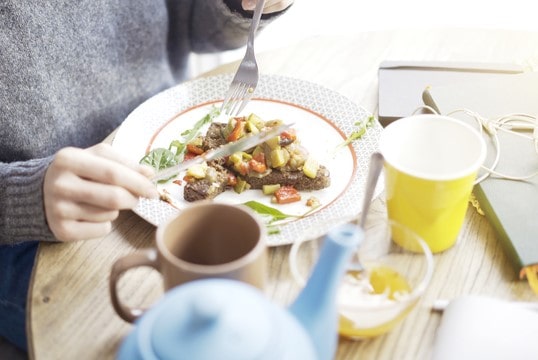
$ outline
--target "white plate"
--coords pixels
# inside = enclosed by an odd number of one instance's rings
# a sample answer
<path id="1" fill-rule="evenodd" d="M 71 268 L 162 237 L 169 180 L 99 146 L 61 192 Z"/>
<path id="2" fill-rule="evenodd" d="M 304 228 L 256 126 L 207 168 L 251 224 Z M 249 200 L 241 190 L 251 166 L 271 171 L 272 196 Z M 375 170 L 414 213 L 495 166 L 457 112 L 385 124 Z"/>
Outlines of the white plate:
<path id="1" fill-rule="evenodd" d="M 304 203 L 312 195 L 320 200 L 322 206 L 298 220 L 283 221 L 278 225 L 279 233 L 268 236 L 268 244 L 272 246 L 288 244 L 321 235 L 331 227 L 358 215 L 361 208 L 370 154 L 378 149 L 378 140 L 382 129 L 377 120 L 361 138 L 349 146 L 334 150 L 356 129 L 355 122 L 366 118 L 369 113 L 340 94 L 310 82 L 281 76 L 261 75 L 255 97 L 244 110 L 244 114 L 255 113 L 265 120 L 278 118 L 287 123 L 293 123 L 302 144 L 318 161 L 330 170 L 331 186 L 325 189 L 311 192 L 301 191 L 303 201 L 291 204 L 279 205 L 270 204 L 270 197 L 263 195 L 260 190 L 248 190 L 239 195 L 230 190 L 220 195 L 214 201 L 237 204 L 252 200 L 263 203 L 290 215 L 302 215 L 310 209 Z M 219 106 L 233 76 L 227 74 L 190 81 L 171 88 L 156 95 L 137 107 L 127 118 L 120 127 L 113 142 L 113 147 L 130 159 L 137 162 L 151 149 L 158 147 L 167 147 L 172 139 L 181 139 L 181 132 L 190 128 L 206 114 L 212 106 Z M 162 201 L 143 199 L 134 211 L 144 219 L 156 226 L 181 211 Z M 172 194 L 176 204 L 180 209 L 190 205 L 183 198 L 183 189 L 178 185 L 170 183 L 163 186 Z M 382 190 L 381 180 L 376 189 L 376 195 Z M 216 121 L 226 122 L 225 117 Z"/>

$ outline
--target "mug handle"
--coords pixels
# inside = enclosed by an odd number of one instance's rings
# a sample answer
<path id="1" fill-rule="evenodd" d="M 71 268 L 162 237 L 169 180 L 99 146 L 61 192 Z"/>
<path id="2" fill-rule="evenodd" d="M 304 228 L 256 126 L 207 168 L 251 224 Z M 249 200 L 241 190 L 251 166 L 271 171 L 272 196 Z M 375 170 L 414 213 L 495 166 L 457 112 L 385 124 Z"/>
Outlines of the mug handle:
<path id="1" fill-rule="evenodd" d="M 117 285 L 120 278 L 125 272 L 133 268 L 143 266 L 148 266 L 158 271 L 159 271 L 157 249 L 148 249 L 148 250 L 137 252 L 123 257 L 115 261 L 112 267 L 109 282 L 109 287 L 112 304 L 117 314 L 125 321 L 132 323 L 142 315 L 147 310 L 140 308 L 131 308 L 122 303 L 118 296 Z"/>

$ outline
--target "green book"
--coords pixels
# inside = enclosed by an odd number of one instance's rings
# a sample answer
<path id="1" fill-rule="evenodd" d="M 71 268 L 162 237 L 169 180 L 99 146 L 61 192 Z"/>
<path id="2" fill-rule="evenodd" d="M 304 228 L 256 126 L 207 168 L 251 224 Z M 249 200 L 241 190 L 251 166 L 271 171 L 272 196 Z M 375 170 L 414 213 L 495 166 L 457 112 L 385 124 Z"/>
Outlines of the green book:
<path id="1" fill-rule="evenodd" d="M 538 176 L 525 181 L 508 180 L 492 175 L 474 187 L 474 193 L 485 215 L 494 228 L 497 236 L 513 265 L 517 277 L 523 267 L 538 263 Z M 429 87 L 423 93 L 423 102 L 444 115 L 458 109 L 469 109 L 489 119 L 516 113 L 523 113 L 538 117 L 538 72 L 529 72 L 492 79 Z M 517 176 L 531 174 L 538 171 L 538 156 L 533 141 L 513 134 L 497 131 L 501 149 L 499 165 L 494 169 L 501 173 Z M 489 149 L 485 165 L 489 167 L 493 162 L 496 152 L 490 137 L 486 137 Z M 476 121 L 471 117 L 459 112 L 452 115 L 478 128 Z M 532 138 L 533 129 L 518 132 Z M 538 129 L 534 132 L 538 137 Z"/>

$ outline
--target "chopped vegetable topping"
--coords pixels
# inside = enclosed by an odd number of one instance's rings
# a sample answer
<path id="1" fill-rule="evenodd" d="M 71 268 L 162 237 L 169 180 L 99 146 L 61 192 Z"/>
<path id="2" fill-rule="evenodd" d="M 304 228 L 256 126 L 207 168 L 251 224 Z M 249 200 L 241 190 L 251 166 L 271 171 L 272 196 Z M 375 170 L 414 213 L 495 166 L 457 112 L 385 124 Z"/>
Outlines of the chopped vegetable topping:
<path id="1" fill-rule="evenodd" d="M 313 208 L 316 208 L 320 206 L 321 204 L 318 198 L 317 198 L 313 196 L 309 198 L 308 198 L 306 202 L 306 206 Z"/>
<path id="2" fill-rule="evenodd" d="M 196 179 L 202 179 L 206 177 L 206 172 L 207 174 L 208 167 L 207 163 L 200 163 L 202 164 L 197 164 L 190 167 L 187 171 L 187 176 L 190 176 Z"/>
<path id="3" fill-rule="evenodd" d="M 244 119 L 240 118 L 236 118 L 236 121 L 235 126 L 231 133 L 226 138 L 227 142 L 231 142 L 236 141 L 245 135 L 245 123 Z"/>
<path id="4" fill-rule="evenodd" d="M 190 144 L 187 144 L 187 152 L 192 153 L 196 155 L 200 155 L 204 153 L 204 150 L 198 145 L 192 143 L 188 143 Z"/>
<path id="5" fill-rule="evenodd" d="M 194 165 L 189 168 L 182 180 L 173 181 L 179 185 L 185 184 L 183 197 L 188 201 L 196 201 L 202 197 L 212 198 L 228 188 L 240 193 L 252 187 L 260 189 L 277 204 L 295 203 L 301 200 L 301 195 L 295 187 L 283 185 L 290 179 L 302 190 L 309 190 L 310 180 L 319 177 L 323 180 L 329 176 L 327 171 L 320 172 L 321 165 L 308 152 L 301 144 L 294 129 L 289 129 L 268 140 L 247 150 L 238 152 L 213 162 Z M 230 118 L 227 124 L 211 124 L 205 136 L 200 135 L 201 128 L 212 121 L 220 113 L 214 108 L 206 116 L 198 121 L 192 129 L 183 132 L 180 139 L 171 141 L 168 149 L 162 148 L 152 150 L 139 162 L 149 164 L 158 171 L 203 154 L 210 149 L 220 146 L 225 142 L 232 142 L 282 124 L 282 120 L 278 119 L 265 121 L 255 114 L 247 116 Z M 271 217 L 271 222 L 290 217 L 300 218 L 312 212 L 320 204 L 313 196 L 306 202 L 309 207 L 304 215 L 288 215 L 256 202 L 249 202 L 255 210 Z M 164 181 L 171 181 L 179 175 L 176 175 Z M 323 181 L 323 186 L 329 186 L 329 181 Z M 300 182 L 294 181 L 298 177 Z"/>
<path id="6" fill-rule="evenodd" d="M 319 164 L 317 160 L 313 157 L 309 156 L 303 166 L 303 173 L 308 177 L 314 179 L 317 175 L 318 170 L 319 168 Z"/>
<path id="7" fill-rule="evenodd" d="M 262 190 L 264 195 L 271 195 L 281 187 L 280 184 L 267 184 L 269 185 L 264 185 L 262 186 Z"/>
<path id="8" fill-rule="evenodd" d="M 293 129 L 288 129 L 280 134 L 280 145 L 283 146 L 287 145 L 293 142 L 297 139 L 296 131 Z"/>
<path id="9" fill-rule="evenodd" d="M 227 185 L 232 187 L 236 185 L 237 183 L 237 178 L 233 173 L 229 172 L 227 174 Z"/>
<path id="10" fill-rule="evenodd" d="M 237 182 L 234 186 L 234 191 L 239 194 L 246 190 L 247 190 L 250 188 L 250 184 L 249 184 L 243 179 L 239 178 L 238 177 Z"/>
<path id="11" fill-rule="evenodd" d="M 261 162 L 254 159 L 251 159 L 248 163 L 249 169 L 250 169 L 258 173 L 264 173 L 267 169 L 265 162 Z"/>
<path id="12" fill-rule="evenodd" d="M 297 190 L 294 187 L 290 186 L 281 186 L 279 189 L 274 192 L 276 203 L 281 204 L 286 204 L 299 201 L 301 200 L 301 196 Z"/>

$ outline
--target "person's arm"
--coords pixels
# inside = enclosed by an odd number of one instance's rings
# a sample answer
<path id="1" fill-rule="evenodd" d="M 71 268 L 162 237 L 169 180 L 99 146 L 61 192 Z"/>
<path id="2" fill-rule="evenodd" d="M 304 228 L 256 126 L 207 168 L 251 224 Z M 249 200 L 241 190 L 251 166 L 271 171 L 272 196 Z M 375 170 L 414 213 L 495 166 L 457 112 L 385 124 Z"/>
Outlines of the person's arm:
<path id="1" fill-rule="evenodd" d="M 191 0 L 190 2 L 182 1 L 168 2 L 169 23 L 168 44 L 168 59 L 171 65 L 176 80 L 183 80 L 187 65 L 186 53 L 211 53 L 239 48 L 245 46 L 251 21 L 251 12 L 244 10 L 242 1 L 248 2 L 253 0 Z M 268 16 L 263 14 L 259 27 L 258 32 L 286 10 L 272 12 L 282 6 L 288 8 L 293 0 L 266 0 L 266 10 L 271 12 Z"/>
<path id="2" fill-rule="evenodd" d="M 190 22 L 190 45 L 191 51 L 200 53 L 220 51 L 233 49 L 245 46 L 251 21 L 253 6 L 256 2 L 243 0 L 197 0 L 192 2 L 192 8 Z M 258 33 L 269 23 L 281 14 L 291 5 L 292 1 L 288 0 L 266 0 L 264 11 L 258 30 Z M 243 7 L 246 3 L 250 4 L 247 8 Z"/>
<path id="3" fill-rule="evenodd" d="M 42 187 L 44 174 L 53 157 L 49 157 L 21 162 L 0 163 L 0 233 L 0 245 L 11 245 L 30 240 L 54 241 L 55 239 L 46 222 L 43 203 L 43 191 Z"/>
<path id="4" fill-rule="evenodd" d="M 156 187 L 148 178 L 154 173 L 147 167 L 136 163 L 132 163 L 122 157 L 108 144 L 101 143 L 87 149 L 73 148 L 69 147 L 61 150 L 56 154 L 45 174 L 43 186 L 43 200 L 47 223 L 55 237 L 61 241 L 68 241 L 89 239 L 103 236 L 110 232 L 113 220 L 119 215 L 119 210 L 132 209 L 137 205 L 139 197 L 154 198 L 159 197 Z"/>
<path id="5" fill-rule="evenodd" d="M 262 12 L 264 18 L 269 18 L 279 14 L 291 6 L 294 1 L 292 0 L 266 0 Z M 224 0 L 224 1 L 232 11 L 240 13 L 246 17 L 252 17 L 252 12 L 255 8 L 257 0 Z"/>
<path id="6" fill-rule="evenodd" d="M 104 235 L 110 231 L 111 223 L 118 215 L 120 209 L 131 209 L 135 207 L 140 196 L 153 198 L 158 197 L 155 186 L 148 178 L 151 174 L 150 170 L 144 166 L 129 163 L 120 157 L 109 145 L 99 144 L 88 149 L 64 148 L 54 156 L 21 162 L 7 163 L 0 163 L 0 197 L 2 206 L 0 208 L 0 244 L 15 244 L 29 240 L 48 241 L 68 241 L 89 239 Z"/>

